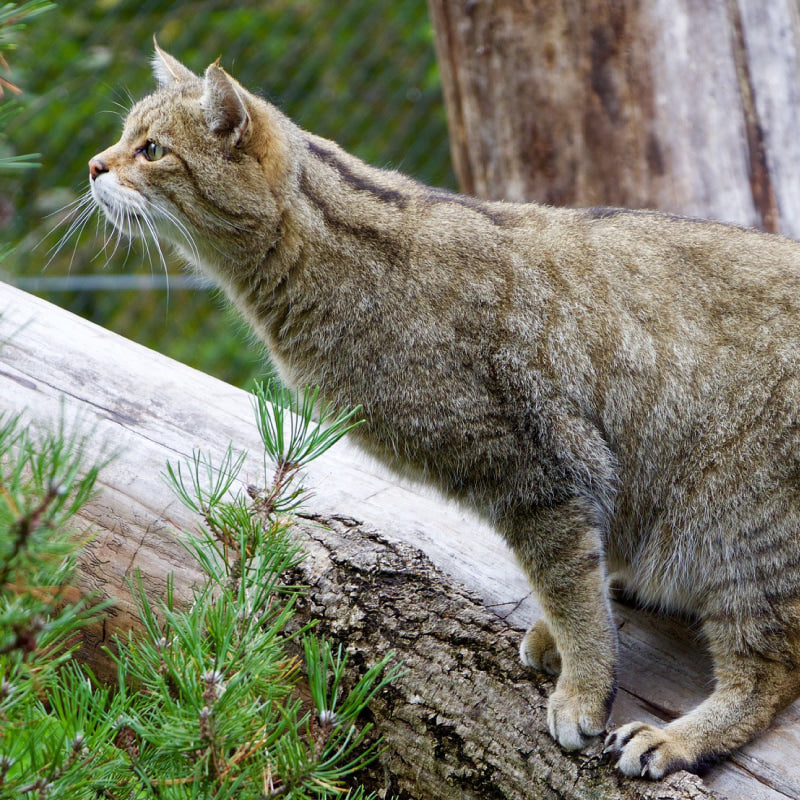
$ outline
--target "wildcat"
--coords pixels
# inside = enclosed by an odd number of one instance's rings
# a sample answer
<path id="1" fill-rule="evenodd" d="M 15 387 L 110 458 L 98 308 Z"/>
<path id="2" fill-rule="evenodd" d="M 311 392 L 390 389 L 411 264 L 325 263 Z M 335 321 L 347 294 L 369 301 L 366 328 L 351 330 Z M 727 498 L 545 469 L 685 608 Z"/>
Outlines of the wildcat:
<path id="1" fill-rule="evenodd" d="M 644 602 L 699 619 L 714 659 L 715 687 L 703 704 L 662 728 L 632 721 L 607 735 L 606 744 L 624 774 L 659 778 L 678 768 L 697 769 L 746 742 L 800 694 L 800 243 L 717 223 L 618 209 L 571 210 L 479 200 L 426 187 L 398 173 L 370 167 L 332 143 L 299 129 L 274 106 L 248 92 L 215 62 L 200 78 L 156 46 L 155 71 L 161 87 L 130 110 L 120 141 L 90 160 L 90 187 L 97 204 L 122 234 L 147 228 L 165 238 L 222 287 L 266 344 L 282 378 L 291 385 L 317 385 L 336 406 L 362 405 L 365 422 L 354 434 L 364 447 L 399 470 L 412 472 L 482 513 L 511 544 L 546 613 L 521 641 L 522 661 L 559 676 L 548 706 L 549 731 L 564 748 L 577 750 L 604 731 L 615 692 L 616 632 L 609 600 L 609 579 L 619 579 Z"/>

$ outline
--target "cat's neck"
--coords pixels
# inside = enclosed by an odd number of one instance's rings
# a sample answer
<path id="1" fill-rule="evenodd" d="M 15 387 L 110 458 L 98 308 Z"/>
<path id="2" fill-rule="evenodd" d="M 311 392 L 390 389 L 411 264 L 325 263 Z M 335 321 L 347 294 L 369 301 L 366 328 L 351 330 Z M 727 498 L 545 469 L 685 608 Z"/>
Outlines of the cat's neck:
<path id="1" fill-rule="evenodd" d="M 381 306 L 397 291 L 398 271 L 409 268 L 408 252 L 416 240 L 415 226 L 408 221 L 430 190 L 404 176 L 373 168 L 328 141 L 303 133 L 293 144 L 296 169 L 291 196 L 287 198 L 272 244 L 257 263 L 236 267 L 241 277 L 233 289 L 234 299 L 254 327 L 262 334 L 284 377 L 295 383 L 329 383 L 334 366 L 322 342 L 326 339 L 340 341 L 353 326 L 372 317 L 374 326 L 381 315 Z M 408 273 L 402 280 L 413 280 Z"/>
<path id="2" fill-rule="evenodd" d="M 322 385 L 347 401 L 348 384 L 357 403 L 374 390 L 375 363 L 387 363 L 386 353 L 394 354 L 393 381 L 402 380 L 403 362 L 416 354 L 408 345 L 409 329 L 427 333 L 429 349 L 439 346 L 433 339 L 451 339 L 464 314 L 477 320 L 501 307 L 511 270 L 500 244 L 508 235 L 508 226 L 524 224 L 521 206 L 483 202 L 428 187 L 398 173 L 371 167 L 328 141 L 299 131 L 291 146 L 295 168 L 271 245 L 250 265 L 231 264 L 228 273 L 239 276 L 228 290 L 251 324 L 265 341 L 284 378 L 294 384 Z"/>

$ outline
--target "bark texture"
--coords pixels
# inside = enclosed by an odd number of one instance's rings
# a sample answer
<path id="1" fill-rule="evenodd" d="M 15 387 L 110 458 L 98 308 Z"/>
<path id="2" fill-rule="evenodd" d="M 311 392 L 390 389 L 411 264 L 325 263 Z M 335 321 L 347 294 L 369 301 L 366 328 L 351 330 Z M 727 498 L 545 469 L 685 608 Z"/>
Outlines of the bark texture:
<path id="1" fill-rule="evenodd" d="M 600 743 L 580 754 L 566 754 L 551 740 L 546 723 L 546 701 L 553 682 L 522 666 L 518 656 L 519 634 L 490 613 L 475 596 L 434 567 L 422 552 L 401 542 L 394 542 L 346 517 L 323 517 L 295 529 L 308 556 L 290 580 L 310 586 L 310 595 L 300 613 L 307 619 L 320 619 L 322 629 L 345 646 L 365 668 L 393 650 L 407 671 L 372 705 L 375 722 L 388 747 L 380 760 L 385 772 L 377 777 L 388 796 L 426 800 L 573 800 L 631 800 L 718 797 L 695 776 L 680 772 L 659 783 L 622 779 L 602 756 Z"/>
<path id="2" fill-rule="evenodd" d="M 446 100 L 455 168 L 462 190 L 485 198 L 534 201 L 557 205 L 643 207 L 722 220 L 800 236 L 800 101 L 800 13 L 795 0 L 706 0 L 500 0 L 429 0 Z"/>

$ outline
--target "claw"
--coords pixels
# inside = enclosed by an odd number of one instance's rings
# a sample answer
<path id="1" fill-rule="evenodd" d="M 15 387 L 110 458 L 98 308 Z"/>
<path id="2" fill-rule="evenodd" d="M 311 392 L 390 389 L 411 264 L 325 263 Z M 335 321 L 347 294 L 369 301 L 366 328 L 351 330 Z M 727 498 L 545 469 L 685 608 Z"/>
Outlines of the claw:
<path id="1" fill-rule="evenodd" d="M 612 754 L 618 751 L 617 742 L 617 737 L 616 732 L 609 733 L 604 742 L 603 754 L 607 755 Z"/>

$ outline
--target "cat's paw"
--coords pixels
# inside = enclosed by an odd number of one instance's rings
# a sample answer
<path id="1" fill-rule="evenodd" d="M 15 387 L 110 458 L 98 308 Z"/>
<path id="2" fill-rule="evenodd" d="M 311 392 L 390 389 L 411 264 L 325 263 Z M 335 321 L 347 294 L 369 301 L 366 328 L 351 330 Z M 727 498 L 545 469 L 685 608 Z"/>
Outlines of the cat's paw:
<path id="1" fill-rule="evenodd" d="M 605 742 L 605 752 L 618 758 L 618 767 L 625 775 L 658 780 L 675 771 L 686 768 L 691 764 L 688 754 L 680 739 L 670 733 L 668 729 L 663 729 L 639 722 L 632 722 L 622 726 L 608 735 Z"/>
<path id="2" fill-rule="evenodd" d="M 520 647 L 520 659 L 524 665 L 555 676 L 559 675 L 561 671 L 561 658 L 552 635 L 544 619 L 538 619 L 523 637 Z"/>
<path id="3" fill-rule="evenodd" d="M 566 750 L 578 750 L 587 745 L 590 739 L 604 732 L 608 716 L 608 701 L 606 697 L 596 696 L 579 691 L 560 680 L 554 692 L 549 698 L 547 716 L 549 729 L 553 738 Z"/>
<path id="4" fill-rule="evenodd" d="M 585 687 L 578 689 L 576 683 L 561 677 L 548 701 L 548 726 L 552 736 L 565 750 L 577 750 L 586 746 L 590 739 L 604 733 L 609 711 L 611 694 L 600 692 L 593 693 Z M 522 664 L 553 675 L 560 675 L 562 668 L 561 658 L 554 639 L 547 624 L 543 619 L 538 619 L 526 633 L 520 645 L 520 656 Z"/>

